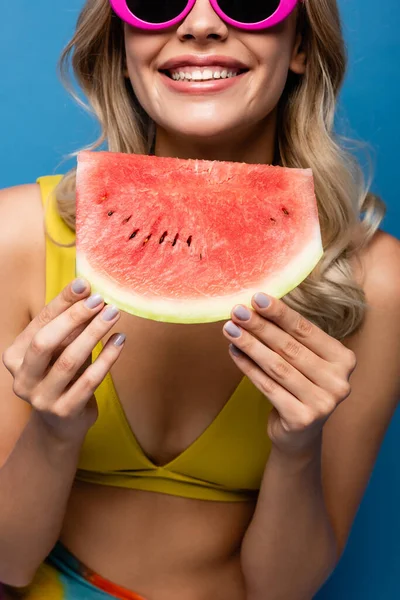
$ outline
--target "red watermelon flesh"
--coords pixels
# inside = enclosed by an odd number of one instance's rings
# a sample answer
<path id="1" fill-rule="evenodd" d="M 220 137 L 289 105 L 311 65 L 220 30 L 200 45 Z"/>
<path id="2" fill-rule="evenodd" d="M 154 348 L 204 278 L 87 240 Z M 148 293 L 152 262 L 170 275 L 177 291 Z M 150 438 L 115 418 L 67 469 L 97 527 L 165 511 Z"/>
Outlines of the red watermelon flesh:
<path id="1" fill-rule="evenodd" d="M 129 313 L 154 320 L 181 323 L 200 323 L 228 319 L 233 306 L 238 303 L 250 304 L 252 294 L 261 291 L 280 298 L 289 292 L 309 274 L 323 255 L 317 207 L 311 170 L 293 169 L 265 165 L 181 159 L 129 154 L 84 151 L 78 155 L 77 186 L 77 275 L 89 279 L 93 291 L 100 293 L 106 301 Z"/>

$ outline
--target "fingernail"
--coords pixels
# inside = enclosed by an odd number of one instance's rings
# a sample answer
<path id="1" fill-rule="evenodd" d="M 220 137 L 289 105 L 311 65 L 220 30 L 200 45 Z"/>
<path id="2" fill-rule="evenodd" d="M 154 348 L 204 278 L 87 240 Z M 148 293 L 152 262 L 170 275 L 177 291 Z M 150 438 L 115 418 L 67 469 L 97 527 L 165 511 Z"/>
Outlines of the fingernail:
<path id="1" fill-rule="evenodd" d="M 95 295 L 91 295 L 87 300 L 86 299 L 84 304 L 89 308 L 91 309 L 95 308 L 101 304 L 104 300 L 100 294 L 93 294 Z"/>
<path id="2" fill-rule="evenodd" d="M 251 315 L 250 311 L 245 307 L 240 305 L 234 308 L 233 314 L 239 319 L 244 321 L 248 321 L 250 319 Z"/>
<path id="3" fill-rule="evenodd" d="M 269 306 L 271 302 L 269 298 L 263 293 L 256 293 L 254 296 L 254 300 L 259 307 L 262 308 L 266 308 Z"/>
<path id="4" fill-rule="evenodd" d="M 238 357 L 242 356 L 243 354 L 243 352 L 233 344 L 231 344 L 230 343 L 229 348 L 232 354 Z"/>
<path id="5" fill-rule="evenodd" d="M 102 316 L 103 320 L 106 321 L 111 321 L 118 315 L 119 311 L 115 306 L 108 306 L 105 310 Z"/>
<path id="6" fill-rule="evenodd" d="M 126 339 L 126 335 L 122 334 L 118 334 L 114 340 L 113 343 L 116 347 L 122 346 Z"/>
<path id="7" fill-rule="evenodd" d="M 225 324 L 224 328 L 227 333 L 232 337 L 236 338 L 240 337 L 241 333 L 241 332 L 240 328 L 235 325 L 232 321 L 229 321 L 229 322 Z"/>
<path id="8" fill-rule="evenodd" d="M 83 293 L 85 290 L 87 286 L 86 287 L 86 283 L 83 279 L 79 278 L 73 282 L 72 287 L 73 292 L 78 295 Z"/>

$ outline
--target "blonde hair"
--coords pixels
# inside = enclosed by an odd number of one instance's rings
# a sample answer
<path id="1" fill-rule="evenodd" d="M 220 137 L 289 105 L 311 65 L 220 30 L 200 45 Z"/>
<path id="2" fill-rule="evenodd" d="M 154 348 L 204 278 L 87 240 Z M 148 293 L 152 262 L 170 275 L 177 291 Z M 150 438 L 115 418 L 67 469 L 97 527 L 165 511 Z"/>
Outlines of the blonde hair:
<path id="1" fill-rule="evenodd" d="M 336 102 L 346 69 L 346 55 L 336 0 L 306 0 L 299 7 L 298 25 L 303 35 L 303 45 L 307 55 L 306 73 L 300 77 L 290 73 L 278 110 L 278 135 L 276 147 L 276 163 L 289 167 L 311 168 L 314 175 L 324 249 L 324 255 L 319 264 L 303 283 L 284 298 L 285 303 L 299 312 L 337 339 L 342 339 L 355 331 L 362 321 L 367 307 L 361 282 L 356 282 L 354 274 L 354 261 L 376 232 L 386 210 L 382 201 L 367 191 L 360 168 L 355 159 L 339 142 L 333 131 Z M 154 139 L 154 124 L 138 103 L 129 80 L 124 76 L 125 54 L 122 22 L 112 14 L 108 0 L 87 0 L 79 17 L 75 34 L 62 53 L 59 65 L 62 78 L 67 88 L 78 101 L 83 104 L 74 91 L 69 78 L 69 65 L 71 61 L 75 76 L 89 103 L 88 109 L 95 114 L 101 124 L 101 136 L 86 149 L 96 149 L 106 142 L 109 151 L 146 154 L 150 152 Z M 56 200 L 59 213 L 70 228 L 75 231 L 75 168 L 63 177 L 56 190 Z"/>

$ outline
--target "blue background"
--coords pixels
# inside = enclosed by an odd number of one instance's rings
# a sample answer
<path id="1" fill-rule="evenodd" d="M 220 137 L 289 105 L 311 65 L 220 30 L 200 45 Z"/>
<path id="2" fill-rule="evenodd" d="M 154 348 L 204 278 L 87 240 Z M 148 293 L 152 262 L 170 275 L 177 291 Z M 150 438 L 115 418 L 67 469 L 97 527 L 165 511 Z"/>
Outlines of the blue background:
<path id="1" fill-rule="evenodd" d="M 53 1 L 0 0 L 1 17 L 0 26 L 0 187 L 35 181 L 38 176 L 64 171 L 72 165 L 72 161 L 62 162 L 65 155 L 92 141 L 98 132 L 96 122 L 69 99 L 56 76 L 55 63 L 62 48 L 71 34 L 83 0 Z M 396 162 L 399 133 L 398 110 L 400 97 L 398 79 L 400 59 L 399 29 L 400 7 L 398 0 L 387 0 L 380 5 L 383 13 L 378 12 L 376 0 L 340 0 L 350 58 L 350 67 L 342 98 L 341 115 L 345 115 L 348 122 L 345 128 L 346 133 L 368 141 L 375 150 L 375 174 L 373 189 L 385 199 L 389 209 L 382 229 L 400 238 L 400 209 Z M 400 520 L 398 514 L 400 503 L 400 470 L 398 466 L 400 430 L 400 411 L 398 411 L 387 434 L 365 497 L 358 513 L 349 543 L 341 562 L 333 576 L 317 596 L 318 600 L 393 600 L 400 597 Z"/>

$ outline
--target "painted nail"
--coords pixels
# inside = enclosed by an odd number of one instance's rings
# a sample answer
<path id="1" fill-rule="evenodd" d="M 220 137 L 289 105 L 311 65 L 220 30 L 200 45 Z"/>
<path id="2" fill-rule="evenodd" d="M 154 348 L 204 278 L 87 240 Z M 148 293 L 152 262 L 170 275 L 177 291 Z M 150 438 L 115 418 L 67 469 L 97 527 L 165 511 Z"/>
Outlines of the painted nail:
<path id="1" fill-rule="evenodd" d="M 106 321 L 111 321 L 118 315 L 119 311 L 115 306 L 108 306 L 105 310 L 102 316 L 103 320 Z"/>
<path id="2" fill-rule="evenodd" d="M 235 325 L 232 321 L 228 321 L 224 326 L 225 331 L 232 337 L 236 338 L 240 338 L 241 332 L 240 328 Z"/>
<path id="3" fill-rule="evenodd" d="M 88 308 L 93 309 L 100 305 L 103 301 L 102 295 L 98 294 L 94 294 L 89 297 L 84 303 Z"/>
<path id="4" fill-rule="evenodd" d="M 229 347 L 230 350 L 233 355 L 238 357 L 243 356 L 243 352 L 233 344 L 230 344 Z"/>
<path id="5" fill-rule="evenodd" d="M 87 286 L 85 281 L 83 279 L 79 278 L 73 282 L 72 287 L 73 292 L 78 295 L 83 293 L 85 290 Z"/>
<path id="6" fill-rule="evenodd" d="M 233 312 L 235 316 L 239 319 L 243 321 L 247 321 L 250 319 L 251 315 L 250 311 L 245 307 L 240 305 L 235 308 Z"/>
<path id="7" fill-rule="evenodd" d="M 262 308 L 266 308 L 269 306 L 271 302 L 269 298 L 263 293 L 256 293 L 254 296 L 254 300 L 259 307 Z"/>
<path id="8" fill-rule="evenodd" d="M 126 339 L 126 335 L 122 334 L 117 334 L 113 342 L 114 345 L 118 347 L 122 346 Z"/>

